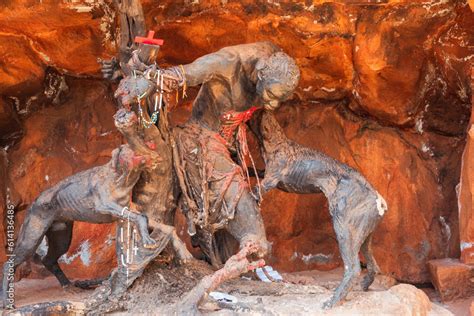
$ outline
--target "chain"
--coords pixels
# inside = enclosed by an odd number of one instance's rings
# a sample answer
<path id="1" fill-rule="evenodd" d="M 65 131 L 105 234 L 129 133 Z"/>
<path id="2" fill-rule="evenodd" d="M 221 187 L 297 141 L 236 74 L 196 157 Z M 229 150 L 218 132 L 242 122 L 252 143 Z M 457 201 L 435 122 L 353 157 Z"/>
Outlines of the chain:
<path id="1" fill-rule="evenodd" d="M 146 96 L 146 92 L 142 95 L 137 97 L 138 107 L 139 114 L 141 123 L 144 128 L 149 128 L 153 125 L 158 121 L 159 113 L 162 107 L 163 101 L 163 81 L 164 77 L 161 72 L 161 70 L 158 70 L 155 75 L 156 79 L 156 90 L 154 106 L 154 110 L 150 118 L 150 121 L 146 120 L 143 114 L 143 108 L 142 110 L 141 100 Z"/>

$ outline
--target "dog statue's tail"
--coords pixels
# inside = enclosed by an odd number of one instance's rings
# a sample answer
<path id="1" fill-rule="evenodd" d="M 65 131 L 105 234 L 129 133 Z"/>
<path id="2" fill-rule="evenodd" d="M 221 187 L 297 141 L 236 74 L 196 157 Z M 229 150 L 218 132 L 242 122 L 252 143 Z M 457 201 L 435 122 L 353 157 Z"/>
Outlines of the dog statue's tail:
<path id="1" fill-rule="evenodd" d="M 377 196 L 376 203 L 378 212 L 380 216 L 383 216 L 384 214 L 388 209 L 387 203 L 386 202 L 384 198 L 377 192 Z"/>

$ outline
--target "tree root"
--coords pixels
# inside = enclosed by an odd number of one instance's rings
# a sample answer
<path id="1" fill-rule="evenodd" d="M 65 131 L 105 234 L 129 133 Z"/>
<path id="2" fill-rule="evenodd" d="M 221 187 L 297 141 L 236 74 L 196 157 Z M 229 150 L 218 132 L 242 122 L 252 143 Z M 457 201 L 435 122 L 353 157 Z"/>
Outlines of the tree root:
<path id="1" fill-rule="evenodd" d="M 22 307 L 12 310 L 5 310 L 2 315 L 17 316 L 45 315 L 84 315 L 85 307 L 84 303 L 80 302 L 60 301 L 56 301 L 52 302 L 48 302 L 33 304 Z"/>
<path id="2" fill-rule="evenodd" d="M 198 308 L 198 306 L 207 295 L 210 292 L 217 288 L 224 282 L 237 277 L 244 273 L 265 265 L 263 258 L 257 261 L 251 262 L 247 259 L 247 256 L 258 251 L 258 246 L 253 243 L 248 243 L 235 255 L 229 258 L 223 268 L 210 275 L 206 276 L 188 293 L 184 297 L 176 306 L 175 312 L 177 316 L 200 315 Z"/>

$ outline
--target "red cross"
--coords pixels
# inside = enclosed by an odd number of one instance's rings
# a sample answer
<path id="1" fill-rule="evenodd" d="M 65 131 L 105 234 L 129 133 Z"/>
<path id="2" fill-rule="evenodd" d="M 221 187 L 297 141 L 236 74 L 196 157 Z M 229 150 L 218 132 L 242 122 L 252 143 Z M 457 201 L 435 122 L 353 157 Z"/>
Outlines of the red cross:
<path id="1" fill-rule="evenodd" d="M 163 45 L 164 41 L 163 39 L 155 39 L 153 38 L 155 33 L 154 31 L 149 31 L 147 37 L 142 37 L 136 36 L 135 38 L 135 42 L 138 43 L 154 45 L 159 45 L 159 46 Z"/>

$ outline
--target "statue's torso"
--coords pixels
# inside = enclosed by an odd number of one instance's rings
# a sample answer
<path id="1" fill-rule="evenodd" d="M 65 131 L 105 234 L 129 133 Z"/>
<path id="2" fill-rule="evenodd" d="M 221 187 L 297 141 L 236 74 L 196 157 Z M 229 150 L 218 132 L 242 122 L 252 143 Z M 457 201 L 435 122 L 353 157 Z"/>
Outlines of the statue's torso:
<path id="1" fill-rule="evenodd" d="M 205 127 L 215 131 L 219 131 L 221 123 L 220 118 L 223 114 L 229 111 L 237 111 L 241 112 L 247 110 L 253 106 L 258 106 L 257 101 L 256 85 L 257 77 L 255 66 L 259 59 L 268 57 L 280 49 L 274 45 L 266 42 L 258 42 L 260 43 L 247 44 L 228 47 L 224 49 L 225 53 L 230 57 L 226 59 L 225 71 L 214 76 L 202 84 L 199 92 L 194 102 L 191 120 Z"/>

